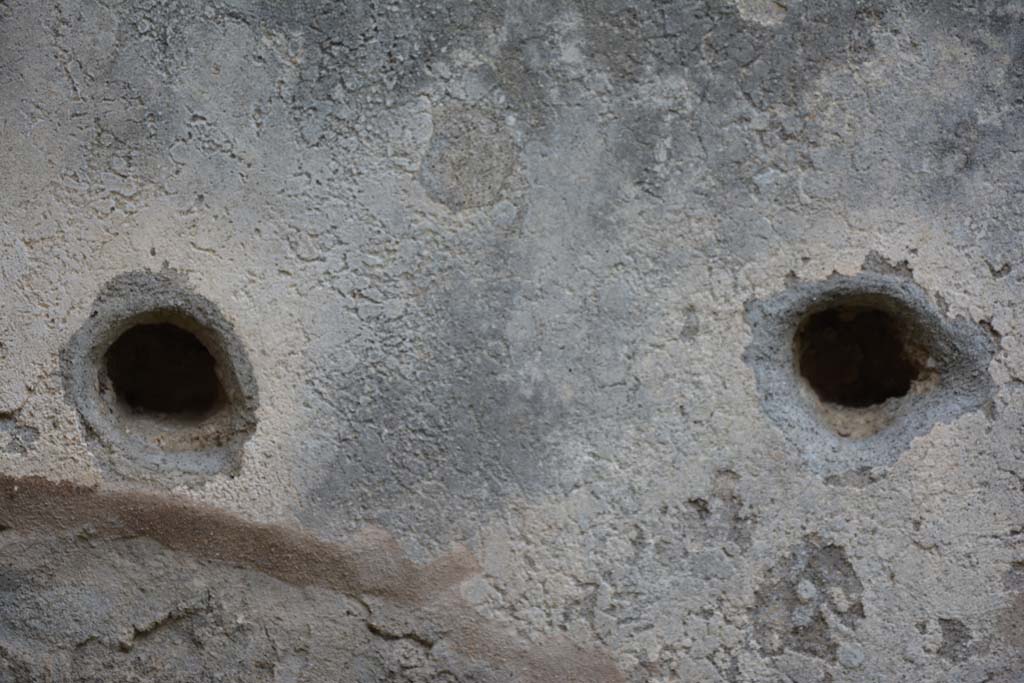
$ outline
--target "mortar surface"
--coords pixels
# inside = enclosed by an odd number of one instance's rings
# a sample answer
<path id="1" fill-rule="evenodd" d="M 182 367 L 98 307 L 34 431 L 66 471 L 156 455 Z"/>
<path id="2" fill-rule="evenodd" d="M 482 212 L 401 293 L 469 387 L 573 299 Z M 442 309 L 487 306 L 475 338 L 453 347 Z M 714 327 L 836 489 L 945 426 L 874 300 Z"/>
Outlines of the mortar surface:
<path id="1" fill-rule="evenodd" d="M 557 0 L 547 1 L 0 0 L 0 681 L 484 682 L 784 682 L 937 681 L 1019 683 L 1024 677 L 1024 229 L 1024 9 L 1012 0 L 955 3 L 912 0 Z M 868 303 L 892 318 L 914 364 L 898 387 L 841 405 L 821 399 L 800 372 L 795 334 L 815 310 Z M 210 354 L 219 387 L 215 408 L 176 418 L 159 402 L 144 405 L 104 392 L 103 354 L 132 324 L 175 324 Z"/>

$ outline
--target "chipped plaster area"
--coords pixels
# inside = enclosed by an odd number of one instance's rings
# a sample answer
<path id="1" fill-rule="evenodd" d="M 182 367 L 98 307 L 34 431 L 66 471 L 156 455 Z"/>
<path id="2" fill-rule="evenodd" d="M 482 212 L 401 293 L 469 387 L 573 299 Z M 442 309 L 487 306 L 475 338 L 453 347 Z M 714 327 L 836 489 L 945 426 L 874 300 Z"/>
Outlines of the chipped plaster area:
<path id="1" fill-rule="evenodd" d="M 1004 2 L 965 7 L 895 0 L 792 2 L 350 2 L 0 0 L 0 370 L 0 681 L 60 680 L 431 681 L 718 681 L 1021 680 L 1024 545 L 1022 244 L 1019 208 L 1023 85 L 1020 9 Z M 225 467 L 193 468 L 154 452 L 137 468 L 128 435 L 98 439 L 71 386 L 92 386 L 94 367 L 63 363 L 81 330 L 115 324 L 119 307 L 94 308 L 107 286 L 128 273 L 173 273 L 176 290 L 160 299 L 141 286 L 125 293 L 133 312 L 149 305 L 206 302 L 217 312 L 198 321 L 228 335 L 258 391 L 249 428 Z M 799 390 L 787 325 L 833 284 L 877 288 L 879 282 L 909 310 L 925 317 L 945 366 L 929 402 L 901 402 L 909 428 L 878 432 L 879 450 L 834 434 Z"/>

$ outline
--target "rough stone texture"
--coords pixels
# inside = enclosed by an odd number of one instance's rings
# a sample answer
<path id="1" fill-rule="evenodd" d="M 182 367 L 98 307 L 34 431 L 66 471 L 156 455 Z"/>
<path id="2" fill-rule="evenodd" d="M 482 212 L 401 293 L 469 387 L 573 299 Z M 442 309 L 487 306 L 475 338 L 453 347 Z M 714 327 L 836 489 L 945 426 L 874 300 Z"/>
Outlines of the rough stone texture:
<path id="1" fill-rule="evenodd" d="M 1015 1 L 797 0 L 342 2 L 322 0 L 0 0 L 0 681 L 508 681 L 763 682 L 946 681 L 1016 683 L 1024 678 L 1024 246 L 1020 198 L 1024 189 L 1024 10 Z M 226 465 L 198 471 L 165 452 L 140 471 L 115 465 L 142 456 L 123 441 L 98 440 L 75 387 L 98 381 L 68 359 L 97 350 L 119 317 L 162 297 L 210 307 L 201 327 L 226 333 L 239 352 L 220 357 L 221 371 L 251 372 L 252 424 Z M 844 441 L 815 420 L 792 364 L 793 317 L 838 282 L 854 293 L 882 287 L 942 345 L 931 391 L 890 405 L 904 414 L 865 441 Z M 173 288 L 151 286 L 173 272 Z"/>

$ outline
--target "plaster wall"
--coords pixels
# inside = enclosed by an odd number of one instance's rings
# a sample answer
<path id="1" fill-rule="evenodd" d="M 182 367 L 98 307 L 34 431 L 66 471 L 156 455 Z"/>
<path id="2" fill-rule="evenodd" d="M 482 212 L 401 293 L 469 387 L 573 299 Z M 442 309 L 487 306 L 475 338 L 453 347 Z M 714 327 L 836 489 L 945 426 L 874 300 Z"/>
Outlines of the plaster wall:
<path id="1" fill-rule="evenodd" d="M 447 681 L 765 682 L 947 681 L 1016 683 L 1024 679 L 1024 247 L 1021 237 L 1024 147 L 1024 10 L 1017 1 L 815 0 L 544 1 L 0 0 L 0 681 Z M 122 319 L 159 302 L 198 318 L 224 345 L 217 362 L 236 365 L 240 423 L 217 460 L 161 458 L 122 439 L 87 395 L 97 380 L 90 355 Z M 835 435 L 793 365 L 792 336 L 801 312 L 844 288 L 890 297 L 935 347 L 937 383 L 924 398 L 900 402 L 868 441 Z"/>

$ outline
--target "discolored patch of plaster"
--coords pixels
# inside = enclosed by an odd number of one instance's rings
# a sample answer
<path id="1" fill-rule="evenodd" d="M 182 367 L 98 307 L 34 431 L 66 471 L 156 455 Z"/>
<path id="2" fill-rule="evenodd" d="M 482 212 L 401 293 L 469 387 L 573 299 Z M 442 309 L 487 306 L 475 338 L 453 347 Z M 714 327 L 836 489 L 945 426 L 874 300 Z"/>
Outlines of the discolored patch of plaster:
<path id="1" fill-rule="evenodd" d="M 0 413 L 0 452 L 12 453 L 18 455 L 25 455 L 39 437 L 39 430 L 34 427 L 19 422 L 16 415 Z"/>
<path id="2" fill-rule="evenodd" d="M 1011 564 L 1010 568 L 1005 573 L 1003 579 L 1003 585 L 1008 591 L 1016 593 L 1024 593 L 1024 561 L 1018 561 Z"/>
<path id="3" fill-rule="evenodd" d="M 782 23 L 785 19 L 790 5 L 798 3 L 800 0 L 734 0 L 741 17 L 745 20 L 767 26 L 775 26 Z"/>
<path id="4" fill-rule="evenodd" d="M 476 108 L 452 107 L 439 110 L 434 114 L 434 130 L 419 176 L 422 185 L 432 199 L 456 211 L 490 205 L 498 201 L 515 167 L 516 153 L 514 141 L 506 126 L 493 114 Z"/>
<path id="5" fill-rule="evenodd" d="M 1024 621 L 1021 617 L 1024 612 L 1024 592 L 1015 595 L 1008 605 L 997 612 L 995 623 L 995 631 L 999 638 L 1011 648 L 1018 651 L 1024 648 Z"/>
<path id="6" fill-rule="evenodd" d="M 842 547 L 811 536 L 793 549 L 790 557 L 772 568 L 755 594 L 755 607 L 753 617 L 753 633 L 762 651 L 775 656 L 789 650 L 823 659 L 836 658 L 839 645 L 833 632 L 833 620 L 853 630 L 864 617 L 862 584 Z"/>
<path id="7" fill-rule="evenodd" d="M 24 478 L 0 477 L 0 525 L 16 530 L 66 531 L 87 527 L 90 535 L 101 537 L 147 537 L 168 548 L 205 559 L 241 563 L 291 584 L 318 586 L 351 595 L 380 595 L 402 604 L 414 604 L 461 581 L 476 571 L 474 560 L 463 551 L 426 567 L 417 567 L 403 557 L 395 539 L 379 528 L 367 528 L 347 545 L 338 546 L 323 542 L 308 534 L 286 528 L 252 523 L 211 508 L 190 505 L 185 499 L 135 493 L 105 492 L 64 482 L 54 482 L 38 477 Z"/>
<path id="8" fill-rule="evenodd" d="M 478 613 L 463 601 L 456 590 L 463 581 L 480 573 L 477 561 L 462 545 L 424 566 L 408 560 L 395 539 L 382 528 L 367 527 L 344 543 L 332 544 L 297 529 L 253 522 L 172 496 L 106 491 L 41 478 L 0 476 L 0 526 L 16 533 L 70 534 L 92 539 L 124 539 L 147 538 L 172 551 L 185 553 L 200 560 L 249 568 L 291 585 L 321 588 L 355 598 L 368 607 L 370 628 L 382 635 L 428 642 L 442 638 L 465 658 L 487 664 L 488 675 L 503 676 L 526 683 L 585 680 L 601 683 L 621 683 L 625 680 L 608 655 L 583 649 L 566 639 L 554 637 L 541 647 L 513 636 Z"/>
<path id="9" fill-rule="evenodd" d="M 971 645 L 972 639 L 970 631 L 964 623 L 957 619 L 944 618 L 938 620 L 942 636 L 940 645 L 937 651 L 939 656 L 955 662 L 961 661 L 967 658 L 971 651 Z"/>

